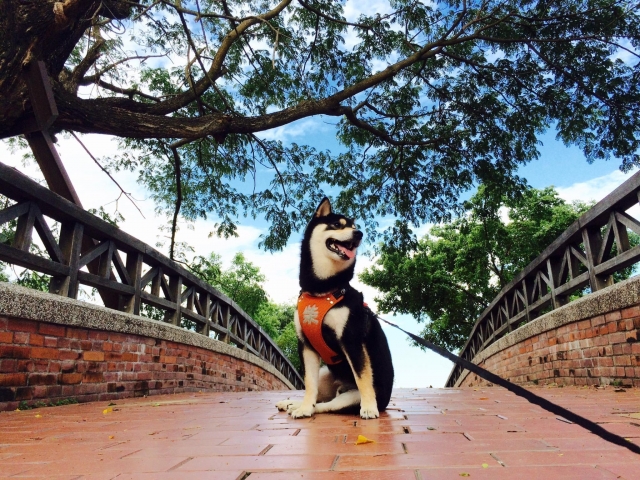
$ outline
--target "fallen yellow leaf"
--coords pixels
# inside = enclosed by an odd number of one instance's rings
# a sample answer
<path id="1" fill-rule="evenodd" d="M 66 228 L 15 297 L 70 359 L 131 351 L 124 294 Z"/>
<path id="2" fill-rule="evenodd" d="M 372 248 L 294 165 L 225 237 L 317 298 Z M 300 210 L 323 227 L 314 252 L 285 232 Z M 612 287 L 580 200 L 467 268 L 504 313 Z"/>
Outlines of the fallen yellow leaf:
<path id="1" fill-rule="evenodd" d="M 114 437 L 112 434 L 110 437 L 109 435 L 109 439 L 114 439 Z"/>
<path id="2" fill-rule="evenodd" d="M 362 435 L 358 435 L 358 437 L 355 443 L 355 445 L 367 444 L 368 443 L 375 443 L 374 441 L 369 439 Z"/>
<path id="3" fill-rule="evenodd" d="M 490 466 L 486 463 L 483 463 L 482 466 L 483 468 L 487 468 Z"/>
<path id="4" fill-rule="evenodd" d="M 468 477 L 472 476 L 468 473 L 464 472 L 462 473 L 460 473 L 459 476 L 464 477 Z"/>
<path id="5" fill-rule="evenodd" d="M 38 414 L 37 415 L 36 413 L 35 418 L 42 418 L 42 415 Z"/>
<path id="6" fill-rule="evenodd" d="M 110 413 L 114 410 L 110 407 L 105 409 L 104 409 L 102 413 L 105 415 Z"/>

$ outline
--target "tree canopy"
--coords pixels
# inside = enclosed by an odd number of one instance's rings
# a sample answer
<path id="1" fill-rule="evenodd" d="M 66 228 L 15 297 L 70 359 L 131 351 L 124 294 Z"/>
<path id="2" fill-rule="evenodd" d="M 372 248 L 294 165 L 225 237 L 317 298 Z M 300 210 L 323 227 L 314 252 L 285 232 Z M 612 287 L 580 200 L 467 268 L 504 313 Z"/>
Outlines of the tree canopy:
<path id="1" fill-rule="evenodd" d="M 574 221 L 591 206 L 580 202 L 568 203 L 561 199 L 553 188 L 538 189 L 528 188 L 516 199 L 496 195 L 482 187 L 465 205 L 466 213 L 454 221 L 433 227 L 425 237 L 409 243 L 401 242 L 381 244 L 377 264 L 363 272 L 360 278 L 364 283 L 377 288 L 382 292 L 382 297 L 377 299 L 380 311 L 410 314 L 426 325 L 422 333 L 429 340 L 450 349 L 459 349 L 465 344 L 474 322 L 499 292 L 513 277 L 533 260 Z"/>
<path id="2" fill-rule="evenodd" d="M 640 16 L 636 1 L 604 0 L 381 0 L 374 3 L 330 0 L 47 0 L 0 2 L 0 138 L 21 134 L 32 113 L 23 71 L 32 59 L 45 61 L 60 114 L 51 132 L 101 133 L 122 137 L 123 153 L 108 162 L 111 169 L 134 169 L 165 211 L 188 218 L 216 216 L 220 234 L 233 234 L 242 215 L 260 215 L 273 226 L 262 242 L 267 249 L 280 249 L 305 220 L 325 193 L 334 196 L 336 208 L 364 221 L 371 237 L 381 216 L 394 216 L 407 225 L 445 219 L 460 203 L 460 193 L 479 183 L 499 185 L 506 190 L 520 188 L 517 167 L 537 157 L 537 136 L 552 127 L 564 143 L 580 146 L 589 161 L 615 157 L 624 170 L 640 163 L 640 72 L 639 68 Z M 320 114 L 331 117 L 344 151 L 334 152 L 268 139 L 260 133 Z"/>

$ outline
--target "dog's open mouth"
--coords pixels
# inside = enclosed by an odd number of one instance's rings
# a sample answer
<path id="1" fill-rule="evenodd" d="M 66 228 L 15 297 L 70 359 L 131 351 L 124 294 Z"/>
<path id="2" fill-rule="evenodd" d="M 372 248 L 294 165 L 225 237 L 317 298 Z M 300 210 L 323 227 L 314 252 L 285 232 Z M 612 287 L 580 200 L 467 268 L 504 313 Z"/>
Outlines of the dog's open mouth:
<path id="1" fill-rule="evenodd" d="M 356 248 L 359 246 L 360 242 L 359 240 L 344 241 L 340 241 L 331 238 L 327 240 L 326 245 L 329 250 L 335 253 L 345 260 L 351 259 L 355 257 L 356 253 Z"/>

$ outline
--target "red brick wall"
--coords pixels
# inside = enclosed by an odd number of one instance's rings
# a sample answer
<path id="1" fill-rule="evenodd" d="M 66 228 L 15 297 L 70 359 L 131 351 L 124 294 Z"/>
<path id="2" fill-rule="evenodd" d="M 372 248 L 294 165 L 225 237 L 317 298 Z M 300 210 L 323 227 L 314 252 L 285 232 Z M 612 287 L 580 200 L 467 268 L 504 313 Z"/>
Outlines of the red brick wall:
<path id="1" fill-rule="evenodd" d="M 0 411 L 15 409 L 22 400 L 32 404 L 38 401 L 50 401 L 73 398 L 80 402 L 110 400 L 128 397 L 203 390 L 232 391 L 289 389 L 284 383 L 272 374 L 255 365 L 233 357 L 198 347 L 136 335 L 102 331 L 0 316 Z"/>
<path id="2" fill-rule="evenodd" d="M 540 334 L 505 349 L 485 359 L 480 365 L 492 372 L 515 383 L 524 384 L 596 385 L 607 384 L 617 380 L 623 385 L 640 386 L 640 306 L 634 306 L 589 319 L 574 322 Z M 468 374 L 461 386 L 473 386 L 486 383 L 474 374 Z"/>

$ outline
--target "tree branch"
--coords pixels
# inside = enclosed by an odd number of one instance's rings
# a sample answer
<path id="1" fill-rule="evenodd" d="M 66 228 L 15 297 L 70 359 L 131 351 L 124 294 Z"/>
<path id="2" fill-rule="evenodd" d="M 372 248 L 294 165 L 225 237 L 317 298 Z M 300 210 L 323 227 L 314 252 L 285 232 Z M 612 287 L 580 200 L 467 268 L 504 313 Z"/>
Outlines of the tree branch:
<path id="1" fill-rule="evenodd" d="M 129 199 L 134 206 L 139 212 L 144 219 L 145 217 L 144 215 L 133 199 L 129 193 L 125 192 L 121 186 L 115 179 L 97 160 L 91 153 L 82 141 L 78 138 L 74 132 L 70 132 L 71 134 L 82 147 L 93 161 L 112 181 L 120 190 L 123 195 L 128 199 Z"/>
<path id="2" fill-rule="evenodd" d="M 395 139 L 387 133 L 362 120 L 358 119 L 351 108 L 344 107 L 342 112 L 350 123 L 355 126 L 370 133 L 389 144 L 396 146 L 424 146 L 431 145 L 437 142 L 437 140 L 417 141 L 403 141 Z"/>

